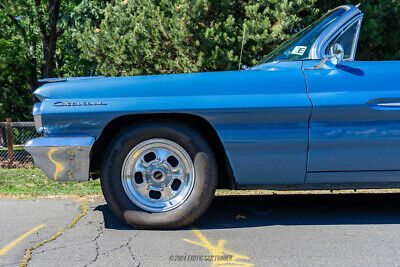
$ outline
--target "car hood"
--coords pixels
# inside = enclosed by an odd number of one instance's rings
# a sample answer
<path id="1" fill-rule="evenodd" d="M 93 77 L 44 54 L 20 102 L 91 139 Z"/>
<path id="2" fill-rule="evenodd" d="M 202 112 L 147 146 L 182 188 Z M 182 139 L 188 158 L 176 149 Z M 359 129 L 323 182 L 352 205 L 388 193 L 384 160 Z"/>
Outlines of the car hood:
<path id="1" fill-rule="evenodd" d="M 237 74 L 241 72 L 217 72 L 203 73 L 181 74 L 138 76 L 110 78 L 106 78 L 91 80 L 85 80 L 69 81 L 50 83 L 44 85 L 37 89 L 34 93 L 40 99 L 44 98 L 51 99 L 79 99 L 102 98 L 146 97 L 159 96 L 187 95 L 200 94 L 206 94 L 211 88 L 216 89 L 222 84 L 231 83 L 228 81 L 233 79 L 237 80 Z M 203 88 L 199 92 L 198 88 Z"/>
<path id="2" fill-rule="evenodd" d="M 273 88 L 274 83 L 282 83 L 282 75 L 276 75 L 285 71 L 298 71 L 301 63 L 297 63 L 295 68 L 276 64 L 267 64 L 262 68 L 257 68 L 252 70 L 240 71 L 229 71 L 200 73 L 180 74 L 154 75 L 110 78 L 102 78 L 86 80 L 76 80 L 48 83 L 37 89 L 34 93 L 39 99 L 81 99 L 85 100 L 107 98 L 145 97 L 168 96 L 181 96 L 241 94 L 245 94 L 248 92 L 247 88 L 257 91 L 264 90 L 269 87 Z"/>

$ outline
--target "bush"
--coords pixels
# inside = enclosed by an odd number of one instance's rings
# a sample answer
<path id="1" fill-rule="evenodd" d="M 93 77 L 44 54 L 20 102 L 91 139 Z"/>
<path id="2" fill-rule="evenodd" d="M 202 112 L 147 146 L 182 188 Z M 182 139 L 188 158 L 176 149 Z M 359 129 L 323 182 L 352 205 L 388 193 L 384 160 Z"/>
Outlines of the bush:
<path id="1" fill-rule="evenodd" d="M 78 44 L 82 57 L 95 63 L 98 73 L 110 76 L 207 71 L 237 69 L 244 27 L 246 30 L 246 39 L 244 47 L 242 63 L 252 65 L 279 45 L 300 29 L 311 23 L 328 10 L 340 5 L 343 1 L 304 0 L 300 1 L 258 0 L 245 1 L 169 0 L 150 0 L 140 1 L 126 0 L 124 1 L 111 1 L 102 9 L 98 9 L 96 20 L 88 19 L 77 35 Z M 400 22 L 399 1 L 375 0 L 363 0 L 360 7 L 365 14 L 357 54 L 358 60 L 377 60 L 400 59 L 399 49 L 400 37 L 398 33 Z M 90 1 L 84 1 L 77 10 L 85 10 L 81 5 L 89 5 Z M 355 1 L 344 1 L 353 5 Z"/>
<path id="2" fill-rule="evenodd" d="M 358 44 L 356 60 L 400 60 L 400 0 L 394 0 L 217 0 L 76 0 L 63 2 L 58 25 L 59 38 L 57 42 L 55 72 L 58 76 L 87 76 L 94 75 L 121 76 L 147 74 L 194 72 L 238 69 L 239 57 L 244 29 L 246 29 L 246 40 L 244 44 L 242 63 L 251 66 L 299 30 L 318 18 L 328 10 L 343 4 L 356 4 L 361 1 L 360 9 L 365 13 Z M 21 35 L 18 25 L 5 11 L 6 5 L 0 4 L 0 46 L 0 121 L 4 121 L 7 116 L 16 120 L 31 120 L 32 97 L 30 92 L 36 87 L 36 76 L 40 76 L 39 63 L 43 61 L 41 47 L 37 14 L 31 10 L 35 1 L 29 1 L 14 1 L 16 19 L 27 27 L 29 34 Z M 39 1 L 44 11 L 45 1 Z"/>

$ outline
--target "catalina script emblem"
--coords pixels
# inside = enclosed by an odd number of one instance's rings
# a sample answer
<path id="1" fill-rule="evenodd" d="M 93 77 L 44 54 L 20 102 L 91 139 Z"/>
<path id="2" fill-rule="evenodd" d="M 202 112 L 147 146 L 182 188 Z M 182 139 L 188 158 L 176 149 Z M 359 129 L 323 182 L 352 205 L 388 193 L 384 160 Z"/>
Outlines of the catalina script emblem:
<path id="1" fill-rule="evenodd" d="M 85 101 L 83 102 L 55 102 L 54 101 L 53 106 L 59 107 L 68 106 L 94 106 L 107 105 L 106 103 L 100 102 L 95 102 Z"/>

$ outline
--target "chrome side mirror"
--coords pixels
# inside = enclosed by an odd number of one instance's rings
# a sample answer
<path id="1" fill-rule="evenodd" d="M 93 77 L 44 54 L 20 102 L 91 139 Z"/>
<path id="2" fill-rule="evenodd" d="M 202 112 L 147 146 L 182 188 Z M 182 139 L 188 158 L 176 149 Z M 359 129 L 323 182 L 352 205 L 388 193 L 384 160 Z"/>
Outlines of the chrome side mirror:
<path id="1" fill-rule="evenodd" d="M 328 59 L 330 60 L 332 64 L 337 65 L 343 60 L 344 56 L 344 50 L 341 44 L 337 43 L 336 43 L 330 47 L 329 52 L 327 55 L 325 55 L 321 62 L 317 64 L 314 68 L 319 69 L 325 64 Z"/>
<path id="2" fill-rule="evenodd" d="M 332 45 L 329 51 L 329 53 L 327 57 L 329 58 L 332 64 L 337 65 L 343 60 L 344 56 L 344 50 L 341 44 L 337 43 L 333 44 L 335 45 Z"/>

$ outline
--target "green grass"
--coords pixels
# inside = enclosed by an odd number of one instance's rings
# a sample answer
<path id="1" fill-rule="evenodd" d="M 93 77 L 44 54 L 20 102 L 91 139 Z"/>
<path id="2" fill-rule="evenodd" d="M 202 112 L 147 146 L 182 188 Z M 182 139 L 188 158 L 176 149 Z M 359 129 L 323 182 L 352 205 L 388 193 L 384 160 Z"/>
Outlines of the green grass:
<path id="1" fill-rule="evenodd" d="M 84 182 L 53 182 L 39 169 L 4 169 L 0 168 L 0 195 L 4 196 L 17 197 L 63 196 L 84 196 L 101 194 L 101 190 L 99 180 Z"/>
<path id="2" fill-rule="evenodd" d="M 26 198 L 37 197 L 66 197 L 89 196 L 97 196 L 102 194 L 99 180 L 84 182 L 55 182 L 49 179 L 43 172 L 43 171 L 37 168 L 25 169 L 4 169 L 0 168 L 0 197 Z M 218 189 L 216 195 L 248 195 L 271 194 L 272 191 L 266 190 L 246 190 L 240 191 L 234 190 Z"/>
<path id="3" fill-rule="evenodd" d="M 25 150 L 23 146 L 19 147 L 15 147 L 14 146 L 13 151 L 24 151 Z M 0 151 L 6 151 L 9 149 L 5 148 L 1 148 Z"/>
<path id="4" fill-rule="evenodd" d="M 49 179 L 43 172 L 43 171 L 37 168 L 27 169 L 4 169 L 0 168 L 0 197 L 15 197 L 19 198 L 42 197 L 64 197 L 87 196 L 96 196 L 102 194 L 99 180 L 84 182 L 55 182 Z M 219 189 L 216 194 L 219 195 L 253 195 L 271 193 L 267 190 L 246 190 L 242 191 Z"/>
<path id="5" fill-rule="evenodd" d="M 50 180 L 41 170 L 36 168 L 28 169 L 4 169 L 0 168 L 0 197 L 24 198 L 39 197 L 76 197 L 83 196 L 96 197 L 102 194 L 99 180 L 84 182 L 55 182 Z M 248 195 L 261 195 L 284 194 L 331 194 L 332 192 L 328 190 L 293 191 L 257 190 L 236 190 L 218 189 L 216 193 L 217 196 Z M 381 189 L 379 190 L 367 189 L 357 190 L 357 193 L 400 193 L 400 189 Z M 356 193 L 353 190 L 334 190 L 334 194 Z"/>

